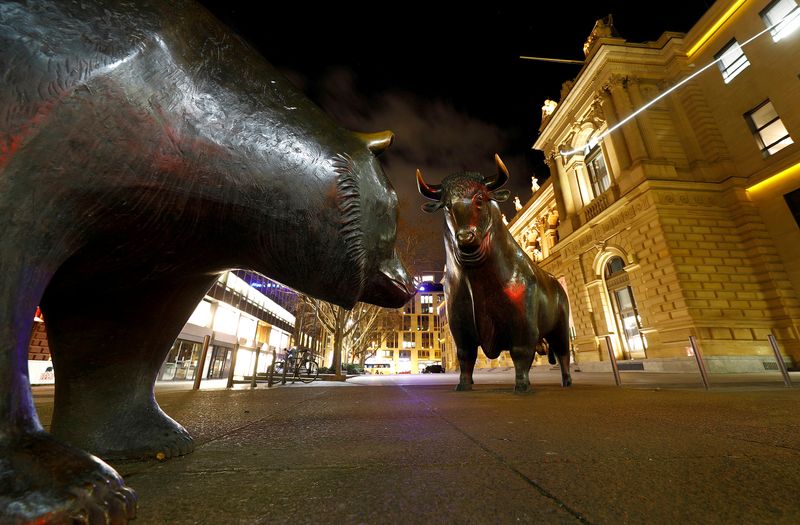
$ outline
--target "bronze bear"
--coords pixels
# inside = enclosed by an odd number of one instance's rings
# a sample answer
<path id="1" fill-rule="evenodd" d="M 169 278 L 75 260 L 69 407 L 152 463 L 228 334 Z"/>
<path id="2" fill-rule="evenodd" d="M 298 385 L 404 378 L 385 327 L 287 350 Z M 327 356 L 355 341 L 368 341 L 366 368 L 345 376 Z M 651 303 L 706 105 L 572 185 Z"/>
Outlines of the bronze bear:
<path id="1" fill-rule="evenodd" d="M 344 130 L 294 88 L 263 58 L 201 7 L 188 0 L 82 1 L 33 0 L 0 3 L 0 345 L 0 522 L 63 521 L 84 517 L 92 523 L 123 522 L 135 513 L 135 496 L 112 468 L 83 450 L 107 457 L 139 457 L 163 451 L 172 456 L 187 453 L 194 447 L 186 431 L 160 409 L 152 394 L 156 375 L 177 333 L 220 272 L 233 268 L 253 269 L 309 294 L 347 307 L 361 301 L 399 308 L 414 292 L 411 280 L 394 253 L 398 200 L 376 157 L 393 141 L 391 132 L 363 135 Z M 57 379 L 51 436 L 43 431 L 34 409 L 27 373 L 27 348 L 36 305 L 44 310 Z"/>

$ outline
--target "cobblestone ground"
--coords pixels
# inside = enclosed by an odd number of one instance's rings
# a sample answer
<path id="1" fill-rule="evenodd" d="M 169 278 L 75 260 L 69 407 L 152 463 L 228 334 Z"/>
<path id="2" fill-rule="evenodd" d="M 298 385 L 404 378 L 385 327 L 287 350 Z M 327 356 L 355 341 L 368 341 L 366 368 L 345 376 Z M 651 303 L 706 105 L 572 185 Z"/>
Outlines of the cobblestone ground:
<path id="1" fill-rule="evenodd" d="M 140 495 L 138 524 L 242 523 L 670 523 L 797 523 L 800 512 L 800 392 L 771 384 L 735 386 L 713 390 L 648 387 L 626 388 L 580 383 L 563 390 L 548 376 L 539 382 L 533 395 L 515 395 L 508 374 L 480 376 L 473 392 L 453 392 L 454 375 L 359 379 L 347 384 L 248 390 L 162 390 L 157 395 L 164 409 L 196 436 L 196 452 L 167 462 L 118 462 L 113 464 Z M 36 397 L 46 424 L 51 402 L 45 394 Z"/>

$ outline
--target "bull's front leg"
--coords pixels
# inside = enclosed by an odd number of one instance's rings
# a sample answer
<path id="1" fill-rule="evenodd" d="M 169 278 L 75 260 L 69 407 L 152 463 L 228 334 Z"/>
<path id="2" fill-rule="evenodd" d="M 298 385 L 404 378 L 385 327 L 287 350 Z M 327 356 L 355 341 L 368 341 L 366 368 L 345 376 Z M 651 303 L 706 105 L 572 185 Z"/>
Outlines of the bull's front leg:
<path id="1" fill-rule="evenodd" d="M 477 346 L 470 346 L 457 347 L 457 356 L 459 360 L 460 370 L 460 374 L 459 383 L 456 388 L 456 391 L 467 391 L 472 390 L 474 368 L 477 357 Z"/>
<path id="2" fill-rule="evenodd" d="M 535 354 L 535 348 L 516 346 L 511 349 L 510 354 L 515 367 L 515 393 L 526 393 L 532 390 L 529 379 L 529 372 L 533 362 Z"/>

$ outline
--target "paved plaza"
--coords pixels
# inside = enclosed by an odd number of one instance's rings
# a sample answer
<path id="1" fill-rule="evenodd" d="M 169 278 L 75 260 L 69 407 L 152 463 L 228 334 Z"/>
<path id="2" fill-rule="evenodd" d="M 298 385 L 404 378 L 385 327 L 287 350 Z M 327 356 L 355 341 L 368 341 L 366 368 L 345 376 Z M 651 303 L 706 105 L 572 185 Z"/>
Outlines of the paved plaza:
<path id="1" fill-rule="evenodd" d="M 575 385 L 569 389 L 559 388 L 557 371 L 534 371 L 534 394 L 515 395 L 510 370 L 477 373 L 474 392 L 455 392 L 456 374 L 358 377 L 345 383 L 318 382 L 308 386 L 226 390 L 211 382 L 200 392 L 173 385 L 160 385 L 156 392 L 162 407 L 196 437 L 195 453 L 163 462 L 117 462 L 113 464 L 140 496 L 137 524 L 398 523 L 797 523 L 800 515 L 800 389 L 785 389 L 778 375 L 711 377 L 716 386 L 705 392 L 697 377 L 623 373 L 624 389 L 613 386 L 610 374 L 575 374 Z M 37 388 L 34 393 L 44 424 L 49 423 L 53 389 Z"/>

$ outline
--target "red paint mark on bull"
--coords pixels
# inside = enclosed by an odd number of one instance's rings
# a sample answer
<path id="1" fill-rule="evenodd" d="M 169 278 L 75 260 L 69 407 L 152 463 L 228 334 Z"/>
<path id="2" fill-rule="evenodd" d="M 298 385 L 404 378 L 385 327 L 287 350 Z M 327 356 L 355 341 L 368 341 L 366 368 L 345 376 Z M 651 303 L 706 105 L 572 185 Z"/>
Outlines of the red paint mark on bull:
<path id="1" fill-rule="evenodd" d="M 526 288 L 526 284 L 519 282 L 511 282 L 504 288 L 504 292 L 514 306 L 522 312 L 524 309 L 524 299 Z"/>

